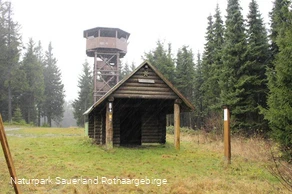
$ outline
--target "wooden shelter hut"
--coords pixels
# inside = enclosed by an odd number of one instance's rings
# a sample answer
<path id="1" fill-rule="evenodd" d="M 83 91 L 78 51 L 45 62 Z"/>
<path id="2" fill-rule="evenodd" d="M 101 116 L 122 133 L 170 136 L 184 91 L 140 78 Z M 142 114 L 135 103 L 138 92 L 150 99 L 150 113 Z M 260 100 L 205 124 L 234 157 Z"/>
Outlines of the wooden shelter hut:
<path id="1" fill-rule="evenodd" d="M 166 143 L 166 114 L 174 114 L 175 142 L 176 149 L 179 149 L 180 142 L 179 138 L 180 122 L 180 112 L 188 112 L 194 110 L 194 107 L 189 100 L 184 97 L 158 70 L 146 60 L 129 75 L 112 88 L 102 97 L 95 103 L 84 113 L 88 118 L 88 136 L 94 139 L 99 144 L 106 144 L 108 148 L 117 145 L 140 145 L 144 143 Z"/>

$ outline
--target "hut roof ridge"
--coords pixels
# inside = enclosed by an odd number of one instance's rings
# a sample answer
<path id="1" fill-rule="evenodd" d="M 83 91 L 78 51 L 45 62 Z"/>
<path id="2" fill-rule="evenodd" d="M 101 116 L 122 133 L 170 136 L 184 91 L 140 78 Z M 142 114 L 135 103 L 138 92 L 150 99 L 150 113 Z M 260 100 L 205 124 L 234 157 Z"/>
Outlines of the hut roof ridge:
<path id="1" fill-rule="evenodd" d="M 166 78 L 147 60 L 144 61 L 144 62 L 139 65 L 136 69 L 127 76 L 124 78 L 113 87 L 103 96 L 97 101 L 87 110 L 82 114 L 86 115 L 89 114 L 92 110 L 100 104 L 106 99 L 115 91 L 122 85 L 131 77 L 140 70 L 143 66 L 147 64 L 159 77 L 161 79 L 169 86 L 172 90 L 184 103 L 190 110 L 194 110 L 195 108 L 189 100 L 181 94 L 179 90 Z"/>

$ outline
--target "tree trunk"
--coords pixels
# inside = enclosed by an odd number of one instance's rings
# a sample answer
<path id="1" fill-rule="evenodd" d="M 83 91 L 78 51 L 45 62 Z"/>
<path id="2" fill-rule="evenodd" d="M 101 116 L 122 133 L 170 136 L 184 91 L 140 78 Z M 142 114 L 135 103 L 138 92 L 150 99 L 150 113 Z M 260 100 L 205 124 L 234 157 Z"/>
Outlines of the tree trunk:
<path id="1" fill-rule="evenodd" d="M 189 127 L 191 130 L 192 126 L 192 113 L 190 111 L 189 116 Z"/>
<path id="2" fill-rule="evenodd" d="M 38 119 L 37 117 L 38 120 L 37 125 L 40 126 L 41 126 L 41 113 L 40 106 L 38 106 Z"/>
<path id="3" fill-rule="evenodd" d="M 50 128 L 52 125 L 52 121 L 51 116 L 48 116 L 47 118 L 48 120 L 48 124 Z"/>
<path id="4" fill-rule="evenodd" d="M 10 82 L 9 80 L 8 89 L 8 122 L 11 123 L 12 121 L 12 101 L 11 103 L 12 99 L 11 90 Z"/>

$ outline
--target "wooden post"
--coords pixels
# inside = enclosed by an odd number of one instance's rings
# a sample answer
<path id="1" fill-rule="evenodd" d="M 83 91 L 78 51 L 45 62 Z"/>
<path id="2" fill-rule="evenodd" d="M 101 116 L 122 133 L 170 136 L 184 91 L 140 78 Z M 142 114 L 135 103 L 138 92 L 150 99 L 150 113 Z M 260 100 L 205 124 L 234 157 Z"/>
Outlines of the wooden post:
<path id="1" fill-rule="evenodd" d="M 112 149 L 113 147 L 113 98 L 110 98 L 106 105 L 106 146 L 108 149 Z"/>
<path id="2" fill-rule="evenodd" d="M 180 108 L 181 100 L 177 99 L 176 101 L 175 99 L 174 108 L 174 144 L 176 149 L 179 150 L 180 150 Z"/>
<path id="3" fill-rule="evenodd" d="M 93 78 L 94 76 L 93 84 L 94 82 L 93 100 L 94 100 L 93 102 L 94 104 L 97 100 L 97 90 L 96 92 L 97 88 L 96 89 L 97 85 L 97 53 L 95 50 L 94 55 L 94 70 L 93 74 L 94 72 Z M 99 32 L 100 34 L 100 31 Z"/>
<path id="4" fill-rule="evenodd" d="M 228 108 L 229 107 L 224 106 L 224 155 L 226 163 L 229 164 L 231 163 L 231 149 L 230 132 L 230 112 Z"/>
<path id="5" fill-rule="evenodd" d="M 15 183 L 18 181 L 15 179 L 17 179 L 16 173 L 12 158 L 9 147 L 8 143 L 4 129 L 3 123 L 1 115 L 0 116 L 0 139 L 3 151 L 6 161 L 7 165 L 10 175 L 10 179 L 16 180 L 17 181 L 16 182 L 12 181 L 15 193 L 17 194 L 21 193 L 20 190 L 19 185 Z"/>
<path id="6" fill-rule="evenodd" d="M 119 81 L 119 77 L 120 63 L 120 56 L 118 52 L 116 56 L 117 60 L 116 58 L 117 67 L 116 65 L 117 69 L 116 70 L 117 74 L 116 78 L 117 80 L 117 84 Z"/>

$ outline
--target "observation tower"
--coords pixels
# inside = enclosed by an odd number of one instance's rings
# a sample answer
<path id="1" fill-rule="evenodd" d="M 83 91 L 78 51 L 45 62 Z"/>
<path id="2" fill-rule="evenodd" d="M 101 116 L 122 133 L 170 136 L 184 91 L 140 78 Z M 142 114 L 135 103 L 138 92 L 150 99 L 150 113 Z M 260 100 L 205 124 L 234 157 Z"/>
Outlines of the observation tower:
<path id="1" fill-rule="evenodd" d="M 94 86 L 93 93 L 94 103 L 100 98 L 115 85 L 119 82 L 120 70 L 120 59 L 126 55 L 127 51 L 128 39 L 131 34 L 118 28 L 98 27 L 86 30 L 83 33 L 84 38 L 86 38 L 86 53 L 88 57 L 94 57 L 93 80 Z"/>

